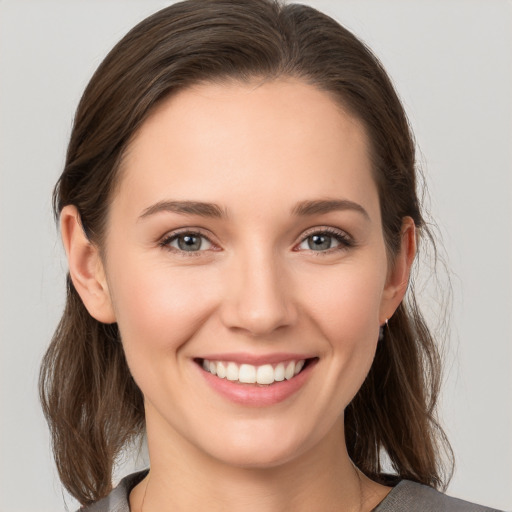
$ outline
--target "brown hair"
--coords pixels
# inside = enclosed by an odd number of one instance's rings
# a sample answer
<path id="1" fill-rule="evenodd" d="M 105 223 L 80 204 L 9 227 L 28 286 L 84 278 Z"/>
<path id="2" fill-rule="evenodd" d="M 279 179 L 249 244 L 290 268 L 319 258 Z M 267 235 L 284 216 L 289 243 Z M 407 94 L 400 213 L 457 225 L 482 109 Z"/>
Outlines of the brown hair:
<path id="1" fill-rule="evenodd" d="M 269 0 L 188 0 L 165 8 L 138 24 L 111 50 L 90 81 L 78 106 L 64 170 L 53 193 L 56 218 L 66 204 L 76 205 L 85 232 L 91 242 L 101 247 L 109 205 L 118 176 L 119 163 L 130 141 L 154 107 L 165 98 L 179 90 L 204 81 L 271 79 L 283 76 L 298 78 L 327 92 L 364 124 L 370 141 L 374 174 L 379 192 L 384 234 L 391 257 L 399 248 L 402 219 L 410 215 L 421 233 L 430 234 L 421 213 L 416 191 L 415 146 L 404 110 L 384 69 L 366 46 L 332 19 L 310 7 Z M 40 390 L 43 408 L 51 429 L 54 453 L 60 477 L 66 489 L 84 505 L 97 500 L 110 492 L 113 464 L 123 448 L 144 431 L 143 396 L 129 373 L 116 325 L 101 324 L 88 314 L 68 275 L 66 308 L 41 367 Z M 383 456 L 387 456 L 396 475 L 439 488 L 444 485 L 440 447 L 450 448 L 434 417 L 440 382 L 440 357 L 432 336 L 424 322 L 411 290 L 390 321 L 367 379 L 345 412 L 346 443 L 350 457 L 359 469 L 374 480 L 384 481 Z"/>

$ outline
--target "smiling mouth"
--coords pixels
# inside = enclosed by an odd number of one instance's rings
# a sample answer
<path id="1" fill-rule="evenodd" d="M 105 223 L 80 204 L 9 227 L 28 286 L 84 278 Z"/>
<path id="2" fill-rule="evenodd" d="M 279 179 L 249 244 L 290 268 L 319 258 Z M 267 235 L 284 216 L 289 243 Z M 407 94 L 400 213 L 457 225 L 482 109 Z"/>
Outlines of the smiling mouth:
<path id="1" fill-rule="evenodd" d="M 304 359 L 292 360 L 275 364 L 264 364 L 259 366 L 248 364 L 240 364 L 230 361 L 217 361 L 205 359 L 197 359 L 196 362 L 207 372 L 221 379 L 225 379 L 234 383 L 247 384 L 270 385 L 287 380 L 291 380 L 300 373 L 310 364 L 319 358 Z"/>

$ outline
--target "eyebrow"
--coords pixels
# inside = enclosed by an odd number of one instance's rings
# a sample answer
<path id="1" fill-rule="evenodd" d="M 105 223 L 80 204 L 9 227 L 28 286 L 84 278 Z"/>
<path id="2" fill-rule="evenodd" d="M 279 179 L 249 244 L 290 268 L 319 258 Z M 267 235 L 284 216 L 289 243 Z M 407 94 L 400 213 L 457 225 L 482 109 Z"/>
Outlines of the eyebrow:
<path id="1" fill-rule="evenodd" d="M 160 201 L 145 209 L 139 217 L 139 220 L 160 212 L 169 212 L 181 214 L 198 215 L 196 216 L 221 218 L 226 216 L 225 211 L 217 205 L 213 203 L 194 201 Z"/>
<path id="2" fill-rule="evenodd" d="M 223 218 L 227 216 L 225 210 L 215 203 L 195 201 L 160 201 L 145 209 L 139 217 L 140 220 L 160 212 L 169 212 L 181 214 L 197 215 L 202 217 Z M 309 216 L 329 213 L 335 211 L 340 211 L 351 210 L 362 214 L 366 219 L 370 220 L 370 217 L 366 210 L 359 204 L 349 200 L 327 199 L 329 200 L 308 200 L 299 202 L 292 210 L 293 214 L 299 216 Z"/>
<path id="3" fill-rule="evenodd" d="M 370 217 L 366 210 L 359 204 L 349 200 L 327 199 L 329 200 L 310 200 L 299 202 L 294 208 L 292 212 L 298 216 L 308 216 L 329 213 L 335 211 L 341 211 L 350 210 L 355 211 L 363 215 L 369 221 Z"/>

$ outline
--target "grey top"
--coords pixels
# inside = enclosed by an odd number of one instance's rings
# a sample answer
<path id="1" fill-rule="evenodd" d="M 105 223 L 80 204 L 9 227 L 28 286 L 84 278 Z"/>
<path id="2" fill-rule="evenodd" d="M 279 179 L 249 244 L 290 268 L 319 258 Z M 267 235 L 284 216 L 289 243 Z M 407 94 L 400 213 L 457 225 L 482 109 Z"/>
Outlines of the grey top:
<path id="1" fill-rule="evenodd" d="M 444 495 L 430 487 L 407 480 L 402 480 L 394 487 L 383 501 L 372 512 L 501 512 L 496 509 L 488 508 Z M 108 496 L 92 505 L 82 508 L 78 512 L 130 512 L 128 496 L 133 487 L 147 475 L 147 470 L 126 476 Z"/>

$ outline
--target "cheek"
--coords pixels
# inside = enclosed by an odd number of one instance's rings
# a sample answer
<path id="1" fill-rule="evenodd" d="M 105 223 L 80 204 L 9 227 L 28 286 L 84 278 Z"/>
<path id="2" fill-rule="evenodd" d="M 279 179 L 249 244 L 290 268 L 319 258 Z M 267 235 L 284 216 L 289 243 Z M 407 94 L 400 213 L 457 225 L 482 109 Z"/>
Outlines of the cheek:
<path id="1" fill-rule="evenodd" d="M 197 269 L 174 269 L 146 263 L 125 261 L 124 268 L 112 273 L 111 283 L 113 303 L 119 328 L 128 358 L 134 360 L 143 355 L 147 358 L 158 359 L 164 352 L 175 353 L 198 329 L 215 306 L 212 292 L 215 285 L 210 278 Z"/>
<path id="2" fill-rule="evenodd" d="M 384 287 L 383 273 L 378 267 L 362 268 L 352 266 L 332 273 L 324 279 L 315 281 L 315 285 L 309 288 L 311 314 L 326 337 L 334 343 L 337 340 L 344 340 L 347 344 L 350 340 L 357 341 L 362 341 L 371 337 L 372 341 L 378 334 L 380 306 Z"/>
<path id="3" fill-rule="evenodd" d="M 372 266 L 363 268 L 352 266 L 343 271 L 343 269 L 323 281 L 319 279 L 314 287 L 310 288 L 310 316 L 316 328 L 327 342 L 326 347 L 328 359 L 332 362 L 328 367 L 329 376 L 325 381 L 334 387 L 329 391 L 338 398 L 331 405 L 338 411 L 343 410 L 356 394 L 367 375 L 373 362 L 379 334 L 379 313 L 384 283 L 381 269 Z"/>

